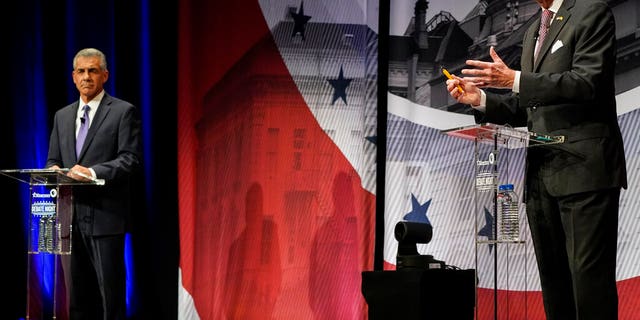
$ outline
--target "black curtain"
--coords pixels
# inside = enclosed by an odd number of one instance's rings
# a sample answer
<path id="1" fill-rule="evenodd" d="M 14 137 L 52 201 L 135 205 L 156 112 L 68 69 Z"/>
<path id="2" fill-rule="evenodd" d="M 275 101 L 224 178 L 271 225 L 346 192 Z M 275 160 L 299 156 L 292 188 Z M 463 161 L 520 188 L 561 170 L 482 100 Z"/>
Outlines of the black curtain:
<path id="1" fill-rule="evenodd" d="M 177 56 L 177 22 L 178 6 L 176 1 L 132 1 L 120 0 L 92 1 L 47 1 L 25 0 L 5 4 L 1 21 L 3 68 L 6 72 L 1 94 L 6 97 L 0 124 L 0 169 L 17 169 L 33 163 L 45 163 L 47 149 L 34 141 L 48 138 L 53 116 L 56 110 L 78 99 L 79 95 L 72 82 L 71 76 L 73 55 L 82 48 L 93 47 L 100 49 L 107 55 L 110 77 L 105 87 L 110 94 L 131 102 L 140 108 L 143 117 L 144 143 L 144 169 L 136 195 L 136 215 L 131 235 L 133 251 L 132 283 L 135 295 L 129 303 L 133 319 L 177 319 L 178 226 L 176 154 Z M 2 193 L 2 246 L 7 257 L 3 259 L 8 280 L 3 308 L 3 319 L 18 319 L 25 316 L 26 304 L 26 246 L 22 203 L 18 200 L 26 190 L 20 184 L 0 176 L 0 189 Z"/>

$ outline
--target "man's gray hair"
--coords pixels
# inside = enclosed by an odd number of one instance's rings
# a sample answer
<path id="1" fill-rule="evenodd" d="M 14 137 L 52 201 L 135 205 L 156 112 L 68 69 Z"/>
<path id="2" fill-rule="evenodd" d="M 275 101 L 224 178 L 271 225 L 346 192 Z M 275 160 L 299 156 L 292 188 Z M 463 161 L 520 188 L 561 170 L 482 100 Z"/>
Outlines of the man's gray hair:
<path id="1" fill-rule="evenodd" d="M 100 60 L 100 68 L 104 71 L 108 70 L 107 69 L 107 64 L 106 57 L 100 50 L 93 48 L 87 48 L 80 50 L 75 56 L 73 60 L 73 68 L 75 71 L 77 64 L 77 59 L 80 57 L 98 57 Z"/>

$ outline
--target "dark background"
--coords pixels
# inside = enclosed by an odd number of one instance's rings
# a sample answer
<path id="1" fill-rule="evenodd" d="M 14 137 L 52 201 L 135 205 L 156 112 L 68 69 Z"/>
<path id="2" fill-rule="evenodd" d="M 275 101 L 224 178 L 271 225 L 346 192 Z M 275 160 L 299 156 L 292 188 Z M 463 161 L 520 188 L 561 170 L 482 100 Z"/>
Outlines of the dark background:
<path id="1" fill-rule="evenodd" d="M 144 168 L 135 196 L 137 200 L 134 227 L 131 235 L 134 261 L 133 282 L 136 298 L 129 303 L 135 319 L 177 319 L 178 241 L 177 177 L 176 167 L 177 27 L 178 6 L 176 1 L 42 1 L 26 0 L 5 4 L 0 21 L 2 45 L 2 68 L 5 78 L 1 93 L 5 97 L 0 125 L 0 169 L 23 169 L 43 165 L 46 158 L 47 141 L 55 111 L 80 98 L 71 78 L 72 59 L 76 52 L 85 47 L 94 47 L 106 53 L 110 77 L 104 89 L 112 95 L 128 101 L 139 107 L 142 115 L 144 143 Z M 26 307 L 26 239 L 24 231 L 23 203 L 19 200 L 29 190 L 19 183 L 0 176 L 0 187 L 3 193 L 1 210 L 5 232 L 1 232 L 4 255 L 5 281 L 2 319 L 24 318 Z"/>

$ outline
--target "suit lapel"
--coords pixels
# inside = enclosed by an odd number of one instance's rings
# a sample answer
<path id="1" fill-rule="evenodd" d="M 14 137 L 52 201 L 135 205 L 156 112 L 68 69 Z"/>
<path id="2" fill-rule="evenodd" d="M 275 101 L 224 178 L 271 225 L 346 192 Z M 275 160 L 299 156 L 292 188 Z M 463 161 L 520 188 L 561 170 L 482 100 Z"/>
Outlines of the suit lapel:
<path id="1" fill-rule="evenodd" d="M 93 120 L 91 121 L 91 125 L 87 134 L 85 141 L 78 159 L 79 160 L 83 157 L 87 149 L 91 144 L 92 141 L 103 122 L 109 112 L 109 107 L 112 102 L 112 98 L 107 94 L 105 93 L 97 110 Z"/>
<path id="2" fill-rule="evenodd" d="M 534 65 L 534 72 L 538 71 L 541 61 L 545 58 L 553 44 L 556 40 L 560 32 L 570 18 L 571 14 L 570 10 L 574 4 L 574 0 L 565 0 L 560 8 L 556 14 L 550 27 L 549 32 L 545 41 L 540 49 L 539 56 Z M 539 27 L 539 21 L 538 24 Z"/>
<path id="3" fill-rule="evenodd" d="M 61 152 L 67 155 L 70 160 L 76 158 L 76 152 L 75 148 L 76 142 L 76 121 L 79 105 L 78 101 L 75 106 L 71 110 L 69 114 L 66 118 L 66 122 L 63 129 L 62 130 L 66 131 L 60 135 L 67 138 L 64 138 L 68 141 L 62 145 L 68 146 L 65 150 L 61 150 Z"/>
<path id="4" fill-rule="evenodd" d="M 527 31 L 523 39 L 523 47 L 521 61 L 521 67 L 522 71 L 532 71 L 533 67 L 533 55 L 535 48 L 536 40 L 535 36 L 539 28 L 540 20 L 539 16 L 537 19 L 537 23 L 533 23 Z"/>

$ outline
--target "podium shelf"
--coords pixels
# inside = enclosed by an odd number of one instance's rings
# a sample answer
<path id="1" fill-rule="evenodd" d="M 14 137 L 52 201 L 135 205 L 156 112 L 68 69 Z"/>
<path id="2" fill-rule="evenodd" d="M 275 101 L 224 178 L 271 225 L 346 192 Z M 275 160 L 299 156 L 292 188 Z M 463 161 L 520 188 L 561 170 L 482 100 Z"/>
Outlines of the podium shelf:
<path id="1" fill-rule="evenodd" d="M 62 186 L 77 185 L 96 185 L 101 186 L 105 184 L 105 179 L 92 179 L 89 177 L 85 176 L 78 172 L 73 172 L 76 174 L 92 180 L 88 181 L 81 181 L 75 180 L 67 176 L 67 173 L 71 171 L 71 170 L 67 168 L 61 169 L 10 169 L 0 170 L 0 174 L 7 176 L 11 178 L 30 185 L 51 186 L 57 186 L 64 185 Z"/>
<path id="2" fill-rule="evenodd" d="M 444 130 L 442 132 L 447 135 L 464 139 L 469 140 L 477 141 L 482 143 L 495 144 L 511 149 L 531 147 L 543 145 L 556 144 L 560 144 L 565 142 L 565 136 L 553 136 L 540 134 L 533 132 L 529 132 L 524 128 L 515 128 L 489 123 L 483 123 L 474 125 Z"/>

